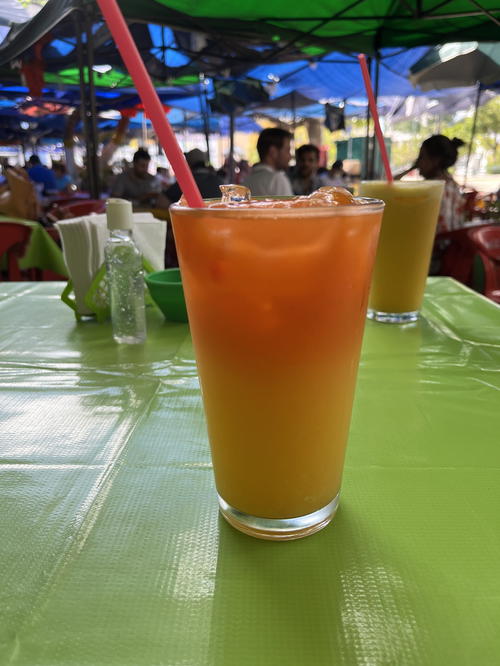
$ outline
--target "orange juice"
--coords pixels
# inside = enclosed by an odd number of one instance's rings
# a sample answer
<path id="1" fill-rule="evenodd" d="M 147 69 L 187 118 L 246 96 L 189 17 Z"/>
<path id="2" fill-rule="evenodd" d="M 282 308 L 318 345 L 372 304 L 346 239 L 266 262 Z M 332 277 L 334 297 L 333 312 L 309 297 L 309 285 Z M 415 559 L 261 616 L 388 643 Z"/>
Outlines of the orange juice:
<path id="1" fill-rule="evenodd" d="M 276 208 L 277 202 L 252 207 L 243 203 L 237 206 L 195 209 L 174 205 L 171 212 L 203 398 L 218 494 L 224 516 L 238 528 L 263 538 L 295 538 L 314 531 L 311 526 L 304 532 L 292 526 L 293 520 L 330 507 L 322 519 L 325 524 L 331 519 L 339 492 L 370 281 L 383 205 L 379 201 L 368 205 Z"/>
<path id="2" fill-rule="evenodd" d="M 384 181 L 367 181 L 360 184 L 360 195 L 381 198 L 386 204 L 383 219 L 369 300 L 369 316 L 377 320 L 397 323 L 415 320 L 421 307 L 431 256 L 443 188 L 443 181 L 431 181 L 395 182 L 390 184 Z"/>

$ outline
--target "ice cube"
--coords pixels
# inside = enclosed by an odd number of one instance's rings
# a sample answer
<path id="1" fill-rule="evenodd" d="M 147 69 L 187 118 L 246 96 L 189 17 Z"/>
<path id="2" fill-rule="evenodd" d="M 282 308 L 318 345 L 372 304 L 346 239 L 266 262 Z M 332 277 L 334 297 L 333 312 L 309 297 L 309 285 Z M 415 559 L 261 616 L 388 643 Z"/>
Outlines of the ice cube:
<path id="1" fill-rule="evenodd" d="M 242 185 L 232 184 L 226 185 L 220 185 L 219 187 L 222 195 L 221 200 L 222 203 L 227 203 L 249 201 L 251 200 L 251 193 L 250 189 Z"/>
<path id="2" fill-rule="evenodd" d="M 346 188 L 337 186 L 323 186 L 311 194 L 311 198 L 320 198 L 336 204 L 347 205 L 356 203 L 352 194 Z"/>

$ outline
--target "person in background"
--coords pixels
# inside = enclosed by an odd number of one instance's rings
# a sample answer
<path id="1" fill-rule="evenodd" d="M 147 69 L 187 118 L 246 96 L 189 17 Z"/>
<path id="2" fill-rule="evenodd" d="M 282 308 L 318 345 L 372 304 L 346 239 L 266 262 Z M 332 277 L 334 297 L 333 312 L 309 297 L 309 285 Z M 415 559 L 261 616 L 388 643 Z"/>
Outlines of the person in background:
<path id="1" fill-rule="evenodd" d="M 248 176 L 250 172 L 250 167 L 249 162 L 245 159 L 241 159 L 237 165 L 236 183 L 239 184 L 244 182 Z"/>
<path id="2" fill-rule="evenodd" d="M 6 173 L 9 168 L 12 168 L 7 159 L 0 159 L 0 193 L 8 189 L 8 184 L 6 176 Z"/>
<path id="3" fill-rule="evenodd" d="M 253 196 L 292 196 L 293 192 L 290 181 L 284 172 L 291 158 L 290 147 L 292 136 L 290 132 L 279 128 L 268 128 L 261 131 L 258 139 L 257 146 L 260 162 L 254 165 L 243 184 L 249 188 Z"/>
<path id="4" fill-rule="evenodd" d="M 117 176 L 112 184 L 111 189 L 110 196 L 113 197 L 123 198 L 131 201 L 134 207 L 161 207 L 161 182 L 157 177 L 149 173 L 150 157 L 147 151 L 141 148 L 134 153 L 132 169 L 128 169 Z"/>
<path id="5" fill-rule="evenodd" d="M 346 174 L 343 168 L 343 160 L 336 160 L 332 165 L 329 174 L 329 185 L 335 186 L 346 187 L 347 182 L 346 179 Z"/>
<path id="6" fill-rule="evenodd" d="M 296 150 L 296 166 L 292 174 L 291 181 L 293 191 L 295 195 L 308 195 L 321 187 L 325 184 L 318 174 L 320 151 L 314 144 L 305 144 Z"/>
<path id="7" fill-rule="evenodd" d="M 219 186 L 225 183 L 223 180 L 214 170 L 210 165 L 207 165 L 207 154 L 196 148 L 185 154 L 186 160 L 193 174 L 194 179 L 198 187 L 203 198 L 220 198 L 221 194 Z M 164 196 L 168 199 L 169 203 L 174 203 L 180 199 L 182 192 L 179 184 L 176 182 L 164 192 Z"/>
<path id="8" fill-rule="evenodd" d="M 51 193 L 54 193 L 58 191 L 56 180 L 53 172 L 45 166 L 41 164 L 40 158 L 36 155 L 32 155 L 28 160 L 27 171 L 30 180 L 39 186 L 41 193 L 45 196 Z"/>
<path id="9" fill-rule="evenodd" d="M 443 135 L 433 135 L 424 141 L 421 146 L 417 160 L 410 168 L 396 176 L 397 181 L 416 167 L 425 180 L 444 180 L 445 182 L 437 228 L 437 233 L 451 231 L 462 227 L 464 222 L 464 202 L 458 185 L 447 170 L 456 163 L 458 156 L 458 150 L 461 146 L 465 145 L 463 141 L 457 138 L 450 139 Z"/>
<path id="10" fill-rule="evenodd" d="M 71 177 L 67 172 L 66 167 L 62 162 L 52 163 L 52 170 L 55 179 L 58 192 L 69 192 L 73 181 Z"/>
<path id="11" fill-rule="evenodd" d="M 169 187 L 174 181 L 172 177 L 168 168 L 162 167 L 157 167 L 156 174 L 157 178 L 160 180 L 162 188 Z"/>

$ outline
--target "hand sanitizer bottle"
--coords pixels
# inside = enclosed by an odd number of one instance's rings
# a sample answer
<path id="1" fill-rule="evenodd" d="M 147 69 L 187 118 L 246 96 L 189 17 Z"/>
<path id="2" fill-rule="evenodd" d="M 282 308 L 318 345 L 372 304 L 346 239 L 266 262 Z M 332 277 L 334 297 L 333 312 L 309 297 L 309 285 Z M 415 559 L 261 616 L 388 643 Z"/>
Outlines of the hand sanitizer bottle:
<path id="1" fill-rule="evenodd" d="M 107 203 L 107 224 L 110 231 L 110 236 L 105 246 L 104 250 L 110 301 L 113 336 L 117 343 L 134 344 L 143 343 L 146 338 L 145 303 L 144 298 L 144 275 L 142 257 L 141 253 L 134 241 L 132 235 L 133 220 L 131 202 L 121 199 L 111 199 Z"/>

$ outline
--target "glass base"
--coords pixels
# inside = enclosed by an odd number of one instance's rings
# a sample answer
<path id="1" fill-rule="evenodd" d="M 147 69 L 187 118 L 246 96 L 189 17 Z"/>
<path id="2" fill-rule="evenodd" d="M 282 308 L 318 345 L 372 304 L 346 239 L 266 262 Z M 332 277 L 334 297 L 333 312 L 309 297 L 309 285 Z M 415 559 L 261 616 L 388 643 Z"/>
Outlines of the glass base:
<path id="1" fill-rule="evenodd" d="M 336 512 L 339 502 L 339 493 L 328 505 L 312 513 L 294 518 L 276 519 L 256 517 L 237 510 L 228 504 L 222 497 L 218 495 L 220 510 L 225 519 L 236 529 L 251 536 L 263 539 L 280 541 L 297 539 L 308 536 L 320 530 L 329 524 Z"/>
<path id="2" fill-rule="evenodd" d="M 369 308 L 367 314 L 367 318 L 383 323 L 390 323 L 403 324 L 413 322 L 419 318 L 419 310 L 415 311 L 396 313 L 385 312 L 379 311 Z"/>
<path id="3" fill-rule="evenodd" d="M 147 338 L 143 335 L 137 336 L 121 336 L 113 335 L 114 339 L 116 343 L 123 344 L 143 344 Z"/>

